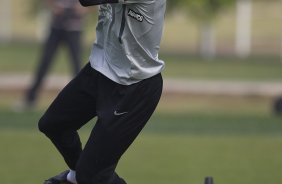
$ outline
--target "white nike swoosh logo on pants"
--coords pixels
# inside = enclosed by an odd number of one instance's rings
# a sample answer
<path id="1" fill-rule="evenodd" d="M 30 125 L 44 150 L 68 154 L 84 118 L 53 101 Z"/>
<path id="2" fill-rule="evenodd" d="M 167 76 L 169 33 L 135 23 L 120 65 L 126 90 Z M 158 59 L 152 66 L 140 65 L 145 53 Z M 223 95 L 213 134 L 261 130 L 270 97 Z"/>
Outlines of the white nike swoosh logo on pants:
<path id="1" fill-rule="evenodd" d="M 119 116 L 127 113 L 129 112 L 122 112 L 114 111 L 114 115 L 117 116 Z"/>

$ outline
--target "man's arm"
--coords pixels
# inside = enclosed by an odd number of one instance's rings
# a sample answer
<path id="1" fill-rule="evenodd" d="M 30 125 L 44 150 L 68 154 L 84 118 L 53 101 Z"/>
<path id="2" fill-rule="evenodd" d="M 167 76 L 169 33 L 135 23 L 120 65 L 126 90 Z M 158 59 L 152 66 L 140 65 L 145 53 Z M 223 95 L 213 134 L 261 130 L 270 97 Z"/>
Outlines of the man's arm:
<path id="1" fill-rule="evenodd" d="M 79 0 L 82 6 L 90 6 L 104 4 L 110 3 L 108 4 L 115 3 L 131 4 L 138 3 L 147 3 L 155 0 Z"/>
<path id="2" fill-rule="evenodd" d="M 80 4 L 83 6 L 90 6 L 103 4 L 112 3 L 117 3 L 124 2 L 124 0 L 79 0 Z"/>

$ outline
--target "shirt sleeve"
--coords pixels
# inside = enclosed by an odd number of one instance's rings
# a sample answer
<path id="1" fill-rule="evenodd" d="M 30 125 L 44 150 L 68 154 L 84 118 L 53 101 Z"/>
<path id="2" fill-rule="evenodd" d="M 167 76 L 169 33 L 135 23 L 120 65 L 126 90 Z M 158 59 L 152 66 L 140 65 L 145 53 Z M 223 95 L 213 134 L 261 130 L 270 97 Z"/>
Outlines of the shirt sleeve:
<path id="1" fill-rule="evenodd" d="M 103 4 L 109 4 L 107 3 L 111 4 L 115 3 L 128 4 L 137 4 L 137 3 L 141 4 L 145 3 L 149 3 L 153 1 L 156 1 L 154 0 L 79 0 L 79 1 L 81 5 L 86 7 L 87 6 L 93 6 Z"/>
<path id="2" fill-rule="evenodd" d="M 127 4 L 133 4 L 140 3 L 138 4 L 143 3 L 149 3 L 155 0 L 117 0 L 120 2 L 118 3 Z"/>
<path id="3" fill-rule="evenodd" d="M 121 0 L 79 0 L 80 4 L 83 6 L 93 6 L 102 4 L 113 3 L 120 3 Z"/>

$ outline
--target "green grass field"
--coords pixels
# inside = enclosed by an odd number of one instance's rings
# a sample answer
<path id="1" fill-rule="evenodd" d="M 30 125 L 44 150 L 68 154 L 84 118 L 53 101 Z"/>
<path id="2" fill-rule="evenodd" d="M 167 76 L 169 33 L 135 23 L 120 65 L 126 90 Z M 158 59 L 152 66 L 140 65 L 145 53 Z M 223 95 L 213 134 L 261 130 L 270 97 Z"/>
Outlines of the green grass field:
<path id="1" fill-rule="evenodd" d="M 227 102 L 223 97 L 182 97 L 180 102 L 179 97 L 164 96 L 157 111 L 140 136 L 120 161 L 118 172 L 127 179 L 128 183 L 141 184 L 145 183 L 162 184 L 176 183 L 181 184 L 193 183 L 194 184 L 203 183 L 203 178 L 208 175 L 212 175 L 218 184 L 252 184 L 281 183 L 282 155 L 282 128 L 281 117 L 277 117 L 272 114 L 269 106 L 271 99 L 249 99 L 235 98 Z M 1 165 L 0 170 L 3 183 L 11 184 L 15 183 L 32 184 L 42 183 L 42 180 L 61 171 L 66 167 L 58 153 L 44 135 L 37 131 L 37 122 L 46 107 L 41 109 L 17 114 L 6 107 L 1 107 L 0 116 L 0 144 L 2 148 L 0 161 Z M 93 120 L 80 131 L 84 144 L 95 120 Z"/>
<path id="2" fill-rule="evenodd" d="M 282 151 L 280 146 L 282 142 L 281 136 L 253 135 L 228 136 L 218 135 L 165 134 L 148 133 L 143 133 L 131 147 L 121 160 L 118 168 L 118 172 L 127 179 L 128 183 L 142 184 L 145 183 L 163 184 L 177 183 L 181 184 L 192 183 L 203 183 L 204 176 L 211 175 L 215 178 L 216 184 L 224 183 L 237 184 L 237 183 L 248 184 L 281 183 L 281 166 L 282 162 L 281 155 Z M 37 132 L 33 131 L 12 131 L 1 131 L 1 144 L 3 146 L 0 171 L 2 178 L 2 182 L 9 184 L 15 183 L 32 184 L 42 183 L 42 180 L 63 170 L 65 166 L 57 152 L 45 138 Z M 82 132 L 83 137 L 86 137 L 86 133 Z"/>
<path id="3" fill-rule="evenodd" d="M 278 184 L 282 183 L 281 173 L 282 165 L 282 117 L 278 117 L 272 114 L 271 108 L 273 99 L 258 97 L 238 97 L 218 96 L 164 95 L 156 112 L 142 133 L 121 160 L 117 170 L 130 184 L 142 184 L 146 183 L 155 184 L 202 184 L 205 176 L 212 175 L 216 184 L 262 184 L 269 183 Z M 10 184 L 20 183 L 25 184 L 38 184 L 48 177 L 58 173 L 66 168 L 60 156 L 52 145 L 37 129 L 37 121 L 56 94 L 42 94 L 39 109 L 18 113 L 14 112 L 11 108 L 14 102 L 22 95 L 18 92 L 12 93 L 0 93 L 0 142 L 1 148 L 0 167 L 1 183 Z M 169 56 L 162 55 L 167 62 L 167 67 L 164 73 L 165 77 L 196 79 L 239 80 L 256 81 L 282 81 L 282 62 L 277 59 L 252 59 L 244 61 L 232 59 L 217 59 L 213 61 L 205 61 L 198 58 Z M 20 72 L 25 73 L 31 72 L 35 65 L 39 47 L 35 45 L 20 45 L 5 45 L 0 47 L 1 58 L 0 67 L 0 73 Z M 59 74 L 68 74 L 68 68 L 64 53 L 60 53 L 52 72 Z M 95 119 L 80 131 L 83 144 L 87 139 L 89 132 L 95 121 Z"/>

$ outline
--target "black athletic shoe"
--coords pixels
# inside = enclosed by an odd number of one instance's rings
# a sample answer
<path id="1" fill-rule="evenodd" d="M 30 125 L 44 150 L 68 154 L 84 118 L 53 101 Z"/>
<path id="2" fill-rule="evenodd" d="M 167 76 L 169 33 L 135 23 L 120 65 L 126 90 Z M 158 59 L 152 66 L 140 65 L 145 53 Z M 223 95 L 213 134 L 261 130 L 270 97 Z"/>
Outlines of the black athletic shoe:
<path id="1" fill-rule="evenodd" d="M 67 181 L 67 176 L 69 172 L 69 170 L 67 170 L 55 176 L 50 178 L 43 183 L 46 184 L 73 184 Z"/>

